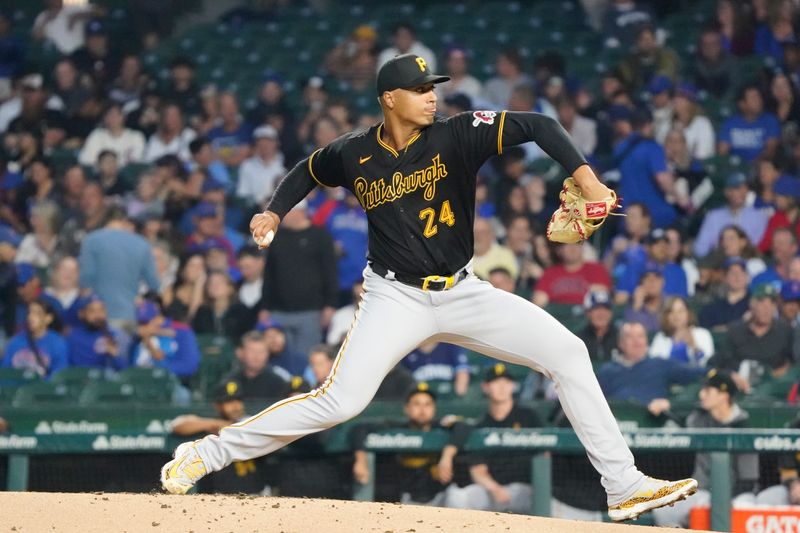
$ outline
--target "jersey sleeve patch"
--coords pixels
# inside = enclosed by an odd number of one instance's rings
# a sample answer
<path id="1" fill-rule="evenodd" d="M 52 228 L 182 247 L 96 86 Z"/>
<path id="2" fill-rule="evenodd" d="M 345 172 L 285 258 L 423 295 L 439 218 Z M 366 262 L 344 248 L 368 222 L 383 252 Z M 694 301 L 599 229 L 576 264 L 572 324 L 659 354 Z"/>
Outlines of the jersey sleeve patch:
<path id="1" fill-rule="evenodd" d="M 482 124 L 493 125 L 497 114 L 495 111 L 473 111 L 473 117 L 472 126 L 477 127 Z"/>

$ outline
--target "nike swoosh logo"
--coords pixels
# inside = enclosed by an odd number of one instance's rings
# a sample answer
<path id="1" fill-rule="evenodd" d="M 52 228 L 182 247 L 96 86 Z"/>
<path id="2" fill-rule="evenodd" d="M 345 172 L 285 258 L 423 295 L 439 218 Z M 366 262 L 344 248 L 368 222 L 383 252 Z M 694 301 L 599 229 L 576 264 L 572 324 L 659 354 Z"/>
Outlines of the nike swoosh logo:
<path id="1" fill-rule="evenodd" d="M 370 156 L 360 157 L 359 160 L 359 164 L 363 164 L 372 158 L 372 155 L 368 155 Z"/>

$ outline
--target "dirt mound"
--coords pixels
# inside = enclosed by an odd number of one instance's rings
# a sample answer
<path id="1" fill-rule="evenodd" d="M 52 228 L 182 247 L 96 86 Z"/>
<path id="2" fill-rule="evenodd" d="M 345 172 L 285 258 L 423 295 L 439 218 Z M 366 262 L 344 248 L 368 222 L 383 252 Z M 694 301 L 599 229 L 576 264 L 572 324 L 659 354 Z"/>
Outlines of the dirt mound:
<path id="1" fill-rule="evenodd" d="M 69 532 L 92 533 L 131 532 L 176 533 L 180 532 L 335 533 L 373 532 L 386 533 L 512 532 L 573 533 L 653 532 L 654 528 L 570 521 L 496 513 L 435 508 L 416 506 L 331 500 L 207 495 L 177 496 L 156 494 L 0 492 L 3 531 L 32 532 Z"/>

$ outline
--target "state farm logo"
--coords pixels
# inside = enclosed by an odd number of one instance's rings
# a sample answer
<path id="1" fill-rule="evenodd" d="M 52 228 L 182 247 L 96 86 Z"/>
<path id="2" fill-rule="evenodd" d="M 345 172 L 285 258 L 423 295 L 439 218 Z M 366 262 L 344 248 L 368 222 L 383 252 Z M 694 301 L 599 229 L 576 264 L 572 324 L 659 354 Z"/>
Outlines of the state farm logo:
<path id="1" fill-rule="evenodd" d="M 785 515 L 780 516 L 760 515 L 752 515 L 745 522 L 746 533 L 799 533 L 800 517 Z"/>
<path id="2" fill-rule="evenodd" d="M 602 217 L 607 216 L 607 204 L 604 202 L 595 202 L 591 203 L 585 203 L 586 214 L 587 218 L 598 218 Z"/>

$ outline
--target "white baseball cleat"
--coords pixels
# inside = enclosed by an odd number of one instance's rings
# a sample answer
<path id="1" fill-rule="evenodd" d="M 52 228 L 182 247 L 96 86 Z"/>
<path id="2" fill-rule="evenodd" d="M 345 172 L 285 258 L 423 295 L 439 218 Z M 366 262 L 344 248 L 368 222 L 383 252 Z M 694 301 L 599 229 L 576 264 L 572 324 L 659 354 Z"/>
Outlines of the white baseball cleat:
<path id="1" fill-rule="evenodd" d="M 634 520 L 647 511 L 673 504 L 688 497 L 696 492 L 698 487 L 698 482 L 691 478 L 675 481 L 669 481 L 646 477 L 642 487 L 631 498 L 617 505 L 609 507 L 608 514 L 612 521 Z"/>
<path id="2" fill-rule="evenodd" d="M 208 473 L 206 468 L 196 449 L 194 441 L 181 444 L 177 447 L 173 455 L 174 459 L 165 464 L 162 468 L 160 477 L 163 489 L 172 494 L 184 494 L 188 491 L 204 476 Z"/>

